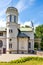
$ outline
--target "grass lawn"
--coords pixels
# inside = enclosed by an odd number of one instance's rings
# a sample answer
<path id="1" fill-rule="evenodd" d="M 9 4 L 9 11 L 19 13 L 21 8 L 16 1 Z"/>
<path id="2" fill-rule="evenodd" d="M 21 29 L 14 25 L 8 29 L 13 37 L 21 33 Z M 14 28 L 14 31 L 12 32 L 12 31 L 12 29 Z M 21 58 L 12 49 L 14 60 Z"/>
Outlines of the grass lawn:
<path id="1" fill-rule="evenodd" d="M 20 62 L 20 59 L 19 62 L 17 62 L 16 63 L 14 62 L 15 60 L 13 62 L 8 62 L 8 63 L 0 62 L 0 65 L 43 65 L 43 58 L 30 58 L 29 56 L 28 58 L 25 58 L 26 61 L 24 62 L 24 58 L 22 58 L 22 62 Z M 28 59 L 27 61 L 26 59 Z M 28 58 L 29 58 L 29 59 Z M 17 61 L 18 61 L 18 60 Z"/>
<path id="2" fill-rule="evenodd" d="M 0 63 L 0 65 L 43 65 L 43 62 L 37 61 L 27 61 L 23 63 Z"/>

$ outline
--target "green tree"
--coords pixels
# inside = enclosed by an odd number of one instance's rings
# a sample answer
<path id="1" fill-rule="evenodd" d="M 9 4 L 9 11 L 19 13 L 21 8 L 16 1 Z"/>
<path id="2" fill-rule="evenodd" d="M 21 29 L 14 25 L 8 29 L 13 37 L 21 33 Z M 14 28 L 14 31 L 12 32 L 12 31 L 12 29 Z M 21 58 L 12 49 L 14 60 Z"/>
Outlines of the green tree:
<path id="1" fill-rule="evenodd" d="M 36 26 L 35 33 L 35 37 L 41 38 L 41 50 L 43 50 L 43 23 L 41 26 L 40 24 L 37 28 Z"/>
<path id="2" fill-rule="evenodd" d="M 30 26 L 26 25 L 25 26 L 26 28 L 30 28 Z"/>

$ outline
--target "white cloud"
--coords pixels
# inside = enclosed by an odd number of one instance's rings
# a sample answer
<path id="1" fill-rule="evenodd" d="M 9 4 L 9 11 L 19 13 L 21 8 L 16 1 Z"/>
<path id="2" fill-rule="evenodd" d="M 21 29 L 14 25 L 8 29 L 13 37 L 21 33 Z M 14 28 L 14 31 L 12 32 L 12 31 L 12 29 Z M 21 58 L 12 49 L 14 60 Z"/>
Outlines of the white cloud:
<path id="1" fill-rule="evenodd" d="M 25 5 L 24 2 L 26 2 L 22 0 L 18 0 L 20 1 L 17 3 L 15 7 L 18 9 L 19 13 L 27 7 L 23 6 Z"/>
<path id="2" fill-rule="evenodd" d="M 24 23 L 18 22 L 22 25 L 20 26 L 24 26 L 27 25 L 31 27 L 31 21 L 25 21 Z"/>
<path id="3" fill-rule="evenodd" d="M 6 21 L 2 20 L 0 20 L 0 27 L 6 27 Z"/>
<path id="4" fill-rule="evenodd" d="M 27 0 L 29 1 L 25 0 L 19 0 L 15 7 L 18 9 L 19 13 L 21 12 L 32 5 L 33 4 L 35 0 Z"/>
<path id="5" fill-rule="evenodd" d="M 24 26 L 25 25 L 31 26 L 31 21 L 28 21 L 24 22 Z"/>

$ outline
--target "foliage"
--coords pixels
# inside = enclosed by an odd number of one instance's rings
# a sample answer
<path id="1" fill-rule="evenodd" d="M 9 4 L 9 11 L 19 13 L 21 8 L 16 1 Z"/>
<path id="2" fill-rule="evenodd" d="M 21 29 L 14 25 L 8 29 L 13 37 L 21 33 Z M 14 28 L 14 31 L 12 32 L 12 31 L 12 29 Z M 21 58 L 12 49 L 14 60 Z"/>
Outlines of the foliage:
<path id="1" fill-rule="evenodd" d="M 25 26 L 26 28 L 30 28 L 30 26 L 26 25 Z"/>
<path id="2" fill-rule="evenodd" d="M 26 57 L 16 60 L 11 61 L 10 63 L 21 63 L 32 60 L 34 61 L 35 60 L 39 61 L 43 61 L 43 58 L 39 57 Z"/>
<path id="3" fill-rule="evenodd" d="M 40 24 L 37 28 L 36 26 L 34 37 L 35 35 L 35 38 L 41 38 L 41 50 L 43 50 L 43 23 L 41 26 Z"/>
<path id="4" fill-rule="evenodd" d="M 36 27 L 35 32 L 37 37 L 42 38 L 43 34 L 43 25 L 38 25 L 40 26 Z"/>
<path id="5" fill-rule="evenodd" d="M 30 26 L 26 25 L 24 26 L 26 27 L 22 26 L 22 28 L 30 28 Z"/>
<path id="6" fill-rule="evenodd" d="M 43 65 L 43 58 L 41 57 L 26 57 L 22 58 L 18 60 L 14 60 L 10 62 L 0 62 L 0 65 Z M 20 61 L 21 60 L 23 61 Z M 16 61 L 16 62 L 15 63 L 15 61 Z"/>

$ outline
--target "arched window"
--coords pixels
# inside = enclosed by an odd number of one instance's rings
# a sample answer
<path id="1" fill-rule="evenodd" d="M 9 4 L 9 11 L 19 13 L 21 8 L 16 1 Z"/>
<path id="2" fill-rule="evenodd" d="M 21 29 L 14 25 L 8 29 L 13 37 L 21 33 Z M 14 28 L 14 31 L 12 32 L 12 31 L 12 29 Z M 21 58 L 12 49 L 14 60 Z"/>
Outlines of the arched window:
<path id="1" fill-rule="evenodd" d="M 13 30 L 11 29 L 9 29 L 9 33 L 13 33 Z"/>
<path id="2" fill-rule="evenodd" d="M 12 22 L 12 15 L 8 15 L 7 18 L 7 20 L 8 22 Z"/>
<path id="3" fill-rule="evenodd" d="M 14 16 L 14 22 L 16 22 L 16 16 Z"/>
<path id="4" fill-rule="evenodd" d="M 1 39 L 0 41 L 0 47 L 4 46 L 3 45 L 3 43 Z"/>
<path id="5" fill-rule="evenodd" d="M 12 22 L 12 15 L 10 15 L 10 22 Z"/>

